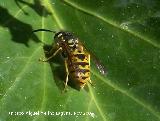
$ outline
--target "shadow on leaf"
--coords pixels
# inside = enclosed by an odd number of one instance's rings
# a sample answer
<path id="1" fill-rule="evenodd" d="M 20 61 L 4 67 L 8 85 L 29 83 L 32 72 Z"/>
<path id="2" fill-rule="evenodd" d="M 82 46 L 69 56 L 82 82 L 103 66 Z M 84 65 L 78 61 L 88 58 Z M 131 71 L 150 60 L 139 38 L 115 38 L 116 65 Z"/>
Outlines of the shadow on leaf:
<path id="1" fill-rule="evenodd" d="M 28 47 L 28 42 L 30 38 L 34 41 L 36 42 L 40 42 L 40 41 L 37 36 L 33 33 L 31 32 L 33 31 L 32 26 L 21 21 L 17 19 L 9 13 L 7 9 L 0 6 L 0 26 L 7 28 L 8 28 L 12 36 L 12 40 L 15 42 L 19 43 L 23 43 L 24 44 Z"/>

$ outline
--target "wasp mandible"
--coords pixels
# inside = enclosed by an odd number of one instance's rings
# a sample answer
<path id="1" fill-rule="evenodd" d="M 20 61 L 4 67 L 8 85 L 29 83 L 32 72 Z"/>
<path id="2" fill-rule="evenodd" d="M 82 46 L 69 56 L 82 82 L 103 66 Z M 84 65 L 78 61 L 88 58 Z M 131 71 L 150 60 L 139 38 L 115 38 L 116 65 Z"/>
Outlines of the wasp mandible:
<path id="1" fill-rule="evenodd" d="M 38 29 L 33 31 L 33 32 L 44 31 L 51 32 L 55 34 L 54 37 L 54 39 L 56 43 L 56 51 L 54 51 L 54 48 L 55 44 L 54 44 L 49 52 L 50 54 L 51 52 L 51 56 L 46 59 L 40 60 L 44 62 L 51 60 L 49 59 L 53 58 L 57 53 L 61 53 L 64 58 L 64 62 L 66 71 L 65 88 L 66 88 L 68 81 L 68 77 L 69 77 L 73 80 L 75 84 L 79 86 L 80 89 L 84 87 L 88 81 L 91 85 L 92 83 L 92 82 L 90 78 L 91 77 L 90 72 L 90 54 L 94 61 L 95 62 L 97 67 L 100 71 L 103 74 L 107 73 L 106 72 L 105 68 L 101 64 L 99 60 L 92 54 L 88 51 L 82 42 L 80 42 L 80 40 L 70 32 L 63 31 L 57 32 L 51 30 L 45 29 Z"/>

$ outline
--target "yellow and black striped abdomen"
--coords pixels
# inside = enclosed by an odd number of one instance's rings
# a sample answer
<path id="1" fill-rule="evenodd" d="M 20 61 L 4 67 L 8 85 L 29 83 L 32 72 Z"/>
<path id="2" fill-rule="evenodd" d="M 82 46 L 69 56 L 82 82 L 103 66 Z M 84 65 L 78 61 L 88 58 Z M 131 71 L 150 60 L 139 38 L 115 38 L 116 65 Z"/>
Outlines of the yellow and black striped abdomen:
<path id="1" fill-rule="evenodd" d="M 90 81 L 90 54 L 88 52 L 84 51 L 82 46 L 78 46 L 80 47 L 76 49 L 71 53 L 69 60 L 68 58 L 69 72 L 69 76 L 74 80 L 75 84 L 79 86 L 81 88 L 83 88 L 85 84 L 89 81 Z"/>

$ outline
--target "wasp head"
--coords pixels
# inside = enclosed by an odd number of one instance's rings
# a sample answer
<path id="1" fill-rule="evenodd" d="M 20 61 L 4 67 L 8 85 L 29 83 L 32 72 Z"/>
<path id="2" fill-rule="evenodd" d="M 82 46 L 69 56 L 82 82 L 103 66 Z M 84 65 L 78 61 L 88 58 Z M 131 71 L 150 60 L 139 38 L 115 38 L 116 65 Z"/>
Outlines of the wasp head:
<path id="1" fill-rule="evenodd" d="M 65 43 L 69 45 L 73 46 L 77 44 L 78 44 L 78 40 L 72 33 L 68 32 L 61 31 L 57 33 L 56 33 L 54 37 L 54 39 L 59 46 L 63 45 Z"/>

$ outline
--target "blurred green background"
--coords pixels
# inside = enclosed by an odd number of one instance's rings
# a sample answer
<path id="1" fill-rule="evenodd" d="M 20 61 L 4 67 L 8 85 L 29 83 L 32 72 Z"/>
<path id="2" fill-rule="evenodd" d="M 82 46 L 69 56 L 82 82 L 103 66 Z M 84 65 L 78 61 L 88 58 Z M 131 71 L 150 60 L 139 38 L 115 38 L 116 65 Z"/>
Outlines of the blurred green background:
<path id="1" fill-rule="evenodd" d="M 0 3 L 0 86 L 0 121 L 27 121 L 31 120 L 36 121 L 85 121 L 160 121 L 160 0 L 71 0 L 1 0 Z M 78 91 L 68 85 L 68 92 L 62 94 L 63 86 L 63 81 L 65 78 L 65 72 L 62 58 L 58 56 L 49 63 L 43 63 L 38 61 L 38 59 L 45 56 L 44 53 L 43 45 L 50 45 L 54 43 L 53 34 L 42 32 L 32 34 L 32 30 L 43 28 L 59 31 L 62 30 L 73 32 L 85 45 L 89 49 L 96 55 L 107 69 L 107 75 L 101 75 L 93 62 L 91 62 L 91 78 L 94 86 L 90 86 L 85 90 Z M 29 110 L 32 113 L 37 111 L 42 112 L 69 112 L 74 115 L 48 115 L 44 113 L 40 113 L 40 115 L 29 115 Z M 28 114 L 21 114 L 27 112 Z"/>

